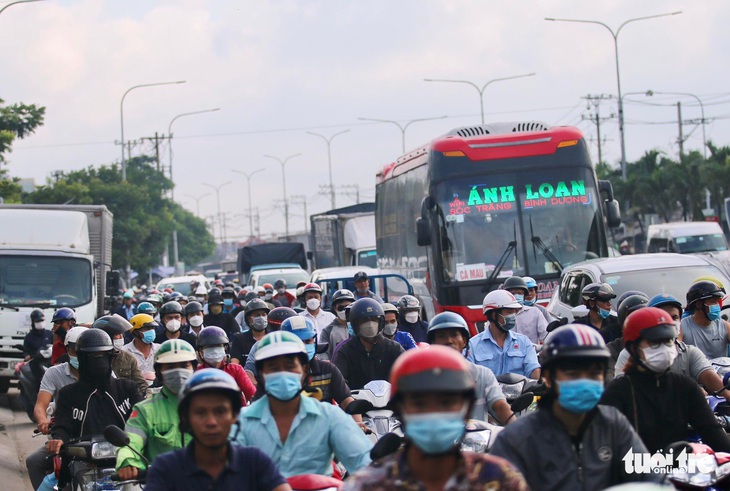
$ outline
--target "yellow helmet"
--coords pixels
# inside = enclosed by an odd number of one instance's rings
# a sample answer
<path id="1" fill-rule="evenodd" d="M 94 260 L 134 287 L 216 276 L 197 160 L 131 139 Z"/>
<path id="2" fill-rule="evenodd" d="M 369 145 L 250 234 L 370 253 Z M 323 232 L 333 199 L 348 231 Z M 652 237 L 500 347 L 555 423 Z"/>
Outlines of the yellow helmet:
<path id="1" fill-rule="evenodd" d="M 158 325 L 155 321 L 153 317 L 147 314 L 137 314 L 131 318 L 129 322 L 133 325 L 129 332 L 133 332 L 139 329 L 147 327 L 158 327 Z"/>

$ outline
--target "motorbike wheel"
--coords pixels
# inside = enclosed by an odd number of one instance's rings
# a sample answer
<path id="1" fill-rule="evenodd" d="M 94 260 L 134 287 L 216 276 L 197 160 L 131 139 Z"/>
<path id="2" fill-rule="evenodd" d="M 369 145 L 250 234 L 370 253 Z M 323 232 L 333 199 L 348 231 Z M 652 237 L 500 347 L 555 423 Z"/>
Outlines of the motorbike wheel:
<path id="1" fill-rule="evenodd" d="M 34 402 L 29 400 L 28 396 L 23 389 L 22 384 L 19 384 L 19 388 L 20 392 L 19 397 L 19 402 L 21 406 L 24 410 L 29 418 L 33 423 L 37 423 L 34 414 Z"/>

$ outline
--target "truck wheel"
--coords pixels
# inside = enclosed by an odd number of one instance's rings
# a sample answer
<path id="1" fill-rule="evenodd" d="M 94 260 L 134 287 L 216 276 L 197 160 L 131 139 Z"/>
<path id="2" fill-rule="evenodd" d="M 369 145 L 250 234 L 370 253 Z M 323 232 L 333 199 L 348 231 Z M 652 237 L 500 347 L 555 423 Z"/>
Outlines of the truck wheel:
<path id="1" fill-rule="evenodd" d="M 8 378 L 0 378 L 0 394 L 2 394 L 7 393 L 10 387 L 10 379 Z"/>

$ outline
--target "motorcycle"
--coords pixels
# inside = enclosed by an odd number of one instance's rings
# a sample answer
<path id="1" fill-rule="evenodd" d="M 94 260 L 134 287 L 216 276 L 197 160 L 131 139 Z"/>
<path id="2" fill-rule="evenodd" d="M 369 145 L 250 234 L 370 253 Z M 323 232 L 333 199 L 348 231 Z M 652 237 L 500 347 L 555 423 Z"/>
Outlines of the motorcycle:
<path id="1" fill-rule="evenodd" d="M 466 421 L 466 431 L 461 444 L 461 451 L 470 451 L 480 453 L 488 453 L 496 438 L 502 430 L 503 426 L 479 420 L 471 419 Z M 510 405 L 511 411 L 515 414 L 519 414 L 533 404 L 533 396 L 529 393 L 525 393 L 515 399 Z"/>
<path id="2" fill-rule="evenodd" d="M 336 491 L 342 489 L 343 482 L 332 477 L 314 474 L 305 474 L 303 475 L 292 476 L 286 479 L 293 491 Z"/>
<path id="3" fill-rule="evenodd" d="M 59 455 L 54 456 L 54 471 L 58 481 L 58 489 L 62 489 L 69 484 L 72 491 L 83 491 L 114 490 L 121 489 L 120 485 L 114 483 L 111 477 L 115 474 L 116 454 L 117 448 L 102 436 L 94 436 L 87 440 L 74 441 L 64 444 Z"/>
<path id="4" fill-rule="evenodd" d="M 715 452 L 709 447 L 703 444 L 683 442 L 676 442 L 667 448 L 676 456 L 681 456 L 684 452 L 685 456 L 692 455 L 700 458 L 682 468 L 676 463 L 680 462 L 675 458 L 675 467 L 668 475 L 670 481 L 676 489 L 693 490 L 710 490 L 727 489 L 730 484 L 730 453 Z"/>
<path id="5" fill-rule="evenodd" d="M 514 404 L 518 399 L 526 395 L 531 398 L 531 403 L 519 411 L 513 411 L 517 417 L 528 412 L 535 411 L 537 407 L 536 403 L 539 398 L 546 390 L 545 386 L 537 380 L 531 379 L 519 374 L 511 373 L 503 373 L 496 377 L 503 394 L 510 405 Z"/>
<path id="6" fill-rule="evenodd" d="M 119 448 L 124 447 L 128 448 L 145 462 L 149 468 L 150 461 L 143 455 L 136 451 L 133 447 L 129 446 L 130 442 L 129 436 L 120 428 L 114 425 L 108 425 L 104 431 L 104 436 L 108 442 Z M 121 480 L 118 474 L 114 473 L 110 476 L 116 488 L 101 488 L 104 489 L 121 489 L 125 491 L 141 490 L 146 478 L 147 469 L 138 469 L 137 474 L 137 478 L 132 480 Z"/>
<path id="7" fill-rule="evenodd" d="M 51 365 L 52 345 L 46 345 L 34 354 L 29 361 L 18 363 L 14 369 L 19 380 L 20 402 L 28 417 L 35 423 L 34 409 L 42 378 L 46 371 Z"/>
<path id="8" fill-rule="evenodd" d="M 368 430 L 368 436 L 374 444 L 388 433 L 394 433 L 402 437 L 403 435 L 400 425 L 392 410 L 387 407 L 390 400 L 391 386 L 389 382 L 382 380 L 374 380 L 365 385 L 363 389 L 351 391 L 354 399 L 347 407 L 346 412 L 352 415 L 358 414 L 363 416 L 363 422 Z"/>

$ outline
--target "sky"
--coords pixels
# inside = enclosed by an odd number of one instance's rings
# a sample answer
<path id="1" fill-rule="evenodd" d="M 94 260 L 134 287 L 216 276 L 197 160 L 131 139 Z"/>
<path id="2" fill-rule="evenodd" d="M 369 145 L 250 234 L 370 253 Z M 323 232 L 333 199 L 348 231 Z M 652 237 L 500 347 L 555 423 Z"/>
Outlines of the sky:
<path id="1" fill-rule="evenodd" d="M 287 195 L 297 201 L 290 204 L 290 232 L 304 231 L 303 197 L 309 214 L 331 209 L 330 197 L 320 186 L 329 184 L 327 144 L 307 130 L 328 137 L 344 130 L 330 144 L 337 207 L 354 204 L 356 188 L 362 201 L 373 200 L 376 171 L 401 155 L 402 132 L 395 124 L 367 122 L 358 118 L 392 119 L 403 125 L 417 118 L 442 118 L 412 123 L 404 133 L 409 150 L 457 127 L 480 123 L 479 93 L 465 84 L 425 82 L 424 78 L 469 80 L 479 85 L 493 79 L 536 73 L 532 76 L 489 84 L 483 95 L 487 122 L 530 120 L 579 127 L 592 142 L 593 158 L 597 159 L 596 125 L 589 120 L 587 95 L 614 96 L 600 101 L 600 117 L 615 116 L 617 87 L 613 40 L 609 31 L 600 25 L 545 21 L 545 17 L 598 20 L 615 29 L 627 19 L 681 11 L 679 15 L 628 23 L 618 37 L 621 83 L 625 104 L 627 160 L 634 160 L 653 148 L 676 158 L 678 129 L 676 102 L 681 100 L 685 151 L 702 149 L 701 109 L 693 97 L 659 94 L 670 92 L 693 93 L 704 103 L 706 140 L 730 146 L 729 39 L 726 22 L 730 15 L 730 3 L 722 0 L 689 1 L 661 0 L 590 2 L 577 0 L 507 1 L 481 0 L 258 1 L 238 0 L 50 0 L 10 6 L 0 17 L 0 97 L 8 103 L 35 103 L 46 107 L 46 124 L 30 137 L 16 142 L 8 157 L 10 174 L 44 184 L 51 174 L 120 161 L 120 106 L 123 93 L 135 85 L 179 81 L 186 83 L 133 89 L 124 100 L 124 136 L 127 141 L 167 134 L 171 122 L 177 115 L 217 108 L 221 110 L 176 118 L 172 128 L 174 199 L 193 212 L 209 218 L 218 214 L 216 192 L 209 186 L 220 186 L 220 207 L 226 218 L 226 237 L 238 241 L 249 234 L 247 178 L 233 170 L 249 173 L 263 169 L 251 178 L 251 202 L 259 210 L 261 235 L 284 232 L 282 166 L 267 154 L 281 159 L 300 153 L 285 164 Z M 604 160 L 616 166 L 620 161 L 620 141 L 616 117 L 601 122 Z M 148 139 L 132 147 L 132 156 L 154 150 Z M 161 140 L 162 165 L 169 165 L 169 140 Z"/>

